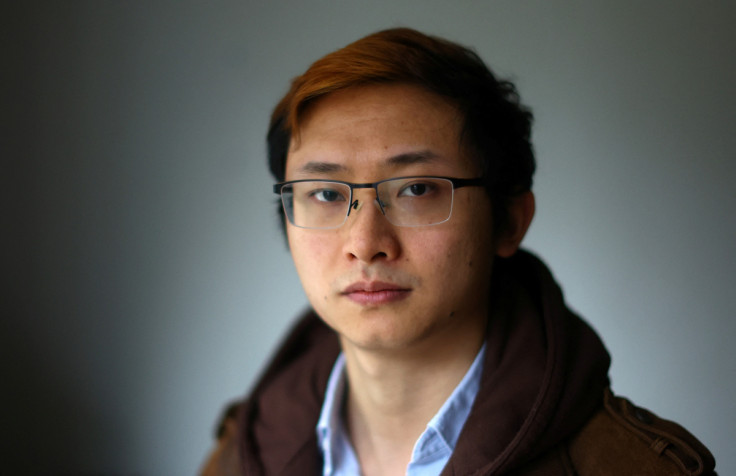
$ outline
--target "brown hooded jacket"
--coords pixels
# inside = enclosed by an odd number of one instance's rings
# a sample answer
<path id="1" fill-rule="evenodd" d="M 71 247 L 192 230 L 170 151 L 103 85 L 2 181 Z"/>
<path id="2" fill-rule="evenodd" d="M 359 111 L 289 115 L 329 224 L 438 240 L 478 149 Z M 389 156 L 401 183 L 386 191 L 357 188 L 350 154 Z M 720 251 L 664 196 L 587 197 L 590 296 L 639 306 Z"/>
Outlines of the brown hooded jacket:
<path id="1" fill-rule="evenodd" d="M 714 458 L 702 444 L 679 425 L 662 419 L 611 394 L 607 374 L 611 359 L 594 330 L 565 306 L 561 291 L 543 263 L 528 252 L 519 251 L 513 258 L 496 261 L 483 374 L 479 392 L 453 453 L 441 475 L 668 475 L 672 474 L 713 475 Z M 315 431 L 329 375 L 340 349 L 336 335 L 311 311 L 296 324 L 247 399 L 231 406 L 218 430 L 218 445 L 203 468 L 203 476 L 226 475 L 264 476 L 269 475 L 321 476 L 322 462 Z"/>

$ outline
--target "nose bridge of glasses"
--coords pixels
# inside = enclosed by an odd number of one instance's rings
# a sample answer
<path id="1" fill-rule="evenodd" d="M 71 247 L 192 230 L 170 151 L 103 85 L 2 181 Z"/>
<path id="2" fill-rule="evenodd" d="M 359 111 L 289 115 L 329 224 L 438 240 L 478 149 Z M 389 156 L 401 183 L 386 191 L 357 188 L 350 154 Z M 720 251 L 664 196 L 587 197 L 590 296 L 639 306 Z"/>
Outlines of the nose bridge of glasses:
<path id="1" fill-rule="evenodd" d="M 357 198 L 358 193 L 356 193 L 356 189 L 373 189 L 375 198 L 373 200 L 376 205 L 381 212 L 381 213 L 385 215 L 385 212 L 379 198 L 378 192 L 376 184 L 364 183 L 366 184 L 352 184 L 351 191 L 352 193 L 351 198 L 351 202 L 348 209 L 348 217 L 353 210 L 357 211 L 361 209 L 366 199 Z M 370 194 L 370 191 L 367 190 L 361 193 L 364 194 Z"/>

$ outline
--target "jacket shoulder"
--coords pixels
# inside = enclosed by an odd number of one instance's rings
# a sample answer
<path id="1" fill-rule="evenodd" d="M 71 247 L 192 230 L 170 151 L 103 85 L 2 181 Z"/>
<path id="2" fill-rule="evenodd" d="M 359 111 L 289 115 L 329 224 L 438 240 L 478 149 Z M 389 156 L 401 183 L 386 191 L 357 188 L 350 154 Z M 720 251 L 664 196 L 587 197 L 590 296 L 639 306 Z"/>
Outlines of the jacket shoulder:
<path id="1" fill-rule="evenodd" d="M 237 418 L 242 406 L 242 402 L 234 402 L 228 406 L 221 417 L 216 430 L 216 443 L 215 447 L 206 458 L 204 463 L 199 472 L 200 476 L 235 476 L 240 474 L 239 454 L 237 444 Z"/>
<path id="2" fill-rule="evenodd" d="M 580 475 L 594 474 L 598 475 L 617 474 L 714 476 L 715 461 L 711 453 L 701 442 L 685 429 L 676 423 L 660 418 L 648 410 L 636 406 L 626 399 L 614 396 L 610 391 L 606 389 L 603 408 L 597 412 L 571 441 L 568 450 L 572 464 Z"/>

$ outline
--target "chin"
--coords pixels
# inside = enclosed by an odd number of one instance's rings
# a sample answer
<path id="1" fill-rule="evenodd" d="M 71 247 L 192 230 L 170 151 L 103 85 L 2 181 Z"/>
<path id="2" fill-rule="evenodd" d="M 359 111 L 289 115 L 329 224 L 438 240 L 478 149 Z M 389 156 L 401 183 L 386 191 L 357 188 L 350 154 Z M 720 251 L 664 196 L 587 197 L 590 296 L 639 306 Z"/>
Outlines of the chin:
<path id="1" fill-rule="evenodd" d="M 355 326 L 341 330 L 336 329 L 344 345 L 350 345 L 356 348 L 367 351 L 396 351 L 409 349 L 415 344 L 424 340 L 431 334 L 430 330 L 420 327 L 402 325 L 408 320 L 405 315 L 399 323 L 392 319 L 382 322 L 378 319 L 367 319 L 371 322 L 366 322 L 365 318 Z"/>

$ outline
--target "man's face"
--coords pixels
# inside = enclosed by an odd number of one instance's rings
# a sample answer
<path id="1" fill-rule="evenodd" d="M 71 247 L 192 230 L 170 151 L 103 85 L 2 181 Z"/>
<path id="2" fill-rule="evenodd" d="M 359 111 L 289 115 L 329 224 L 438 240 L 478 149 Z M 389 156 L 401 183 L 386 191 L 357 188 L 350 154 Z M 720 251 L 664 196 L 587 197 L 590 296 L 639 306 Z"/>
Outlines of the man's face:
<path id="1" fill-rule="evenodd" d="M 295 265 L 308 298 L 318 315 L 340 335 L 343 345 L 375 350 L 409 349 L 425 343 L 433 348 L 483 332 L 487 312 L 487 295 L 494 252 L 490 200 L 482 187 L 465 187 L 455 190 L 451 219 L 438 225 L 414 227 L 398 227 L 389 223 L 376 205 L 374 189 L 355 189 L 353 198 L 362 202 L 362 208 L 352 211 L 342 227 L 325 230 L 303 229 L 287 224 L 288 239 Z M 339 180 L 357 183 L 373 182 L 399 176 L 426 175 L 471 178 L 478 176 L 478 169 L 459 146 L 460 115 L 452 105 L 439 96 L 414 86 L 393 84 L 364 86 L 336 92 L 319 99 L 305 113 L 298 136 L 292 141 L 286 164 L 286 180 L 308 179 Z"/>

